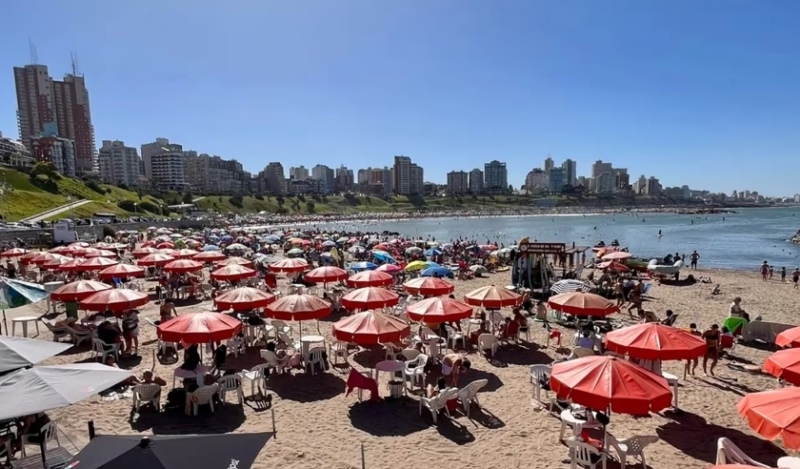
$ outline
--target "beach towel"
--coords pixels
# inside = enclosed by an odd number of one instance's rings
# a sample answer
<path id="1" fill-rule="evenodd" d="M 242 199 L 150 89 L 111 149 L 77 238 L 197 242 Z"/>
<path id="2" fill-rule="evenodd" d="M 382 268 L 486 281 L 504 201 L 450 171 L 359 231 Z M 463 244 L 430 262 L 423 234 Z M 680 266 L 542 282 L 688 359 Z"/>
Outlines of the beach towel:
<path id="1" fill-rule="evenodd" d="M 378 401 L 380 400 L 377 383 L 373 378 L 366 377 L 354 369 L 351 369 L 346 383 L 346 397 L 355 389 L 362 389 L 370 391 L 370 400 L 374 401 Z"/>

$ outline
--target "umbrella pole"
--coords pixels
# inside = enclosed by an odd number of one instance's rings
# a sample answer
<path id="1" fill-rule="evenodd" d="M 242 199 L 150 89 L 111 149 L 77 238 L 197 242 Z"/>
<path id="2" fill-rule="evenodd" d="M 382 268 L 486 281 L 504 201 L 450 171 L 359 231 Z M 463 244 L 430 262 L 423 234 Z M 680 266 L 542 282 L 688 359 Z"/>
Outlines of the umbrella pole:
<path id="1" fill-rule="evenodd" d="M 270 407 L 271 414 L 272 426 L 273 438 L 277 439 L 277 435 L 275 417 L 274 408 Z"/>
<path id="2" fill-rule="evenodd" d="M 8 335 L 10 335 L 8 328 L 7 322 L 6 313 L 5 309 L 2 310 L 3 320 L 3 326 L 5 330 L 5 334 Z"/>
<path id="3" fill-rule="evenodd" d="M 366 469 L 365 458 L 365 450 L 363 442 L 361 445 L 361 465 L 362 469 Z"/>

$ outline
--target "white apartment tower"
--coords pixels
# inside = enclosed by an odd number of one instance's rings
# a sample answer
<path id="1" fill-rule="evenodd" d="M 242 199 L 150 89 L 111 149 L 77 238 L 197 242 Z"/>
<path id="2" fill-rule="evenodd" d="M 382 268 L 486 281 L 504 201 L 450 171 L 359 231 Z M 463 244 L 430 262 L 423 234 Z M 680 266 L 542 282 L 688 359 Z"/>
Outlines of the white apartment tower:
<path id="1" fill-rule="evenodd" d="M 115 140 L 116 141 L 104 140 L 98 154 L 98 163 L 101 180 L 105 183 L 110 184 L 124 184 L 128 186 L 137 186 L 140 181 L 140 159 L 136 148 L 125 146 L 124 142 Z"/>

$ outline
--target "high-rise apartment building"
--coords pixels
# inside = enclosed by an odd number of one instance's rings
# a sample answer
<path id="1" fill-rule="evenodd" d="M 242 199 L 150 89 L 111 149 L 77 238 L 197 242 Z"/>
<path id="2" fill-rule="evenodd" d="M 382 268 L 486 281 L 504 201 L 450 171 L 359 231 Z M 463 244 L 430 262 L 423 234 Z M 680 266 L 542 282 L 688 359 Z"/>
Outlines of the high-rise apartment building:
<path id="1" fill-rule="evenodd" d="M 577 184 L 577 162 L 571 159 L 567 159 L 562 163 L 562 167 L 566 173 L 566 184 L 573 185 L 573 186 Z"/>
<path id="2" fill-rule="evenodd" d="M 548 175 L 548 186 L 549 192 L 554 194 L 558 194 L 562 193 L 564 185 L 567 185 L 567 176 L 566 171 L 563 167 L 557 168 L 553 167 L 550 171 Z"/>
<path id="3" fill-rule="evenodd" d="M 413 162 L 410 167 L 410 194 L 415 195 L 420 195 L 424 194 L 424 169 Z"/>
<path id="4" fill-rule="evenodd" d="M 335 173 L 333 169 L 325 165 L 318 164 L 312 168 L 311 175 L 312 179 L 319 181 L 319 190 L 321 194 L 329 194 L 334 191 L 335 181 Z"/>
<path id="5" fill-rule="evenodd" d="M 124 184 L 130 186 L 138 186 L 140 181 L 140 159 L 136 148 L 125 146 L 124 142 L 116 140 L 114 141 L 104 140 L 98 154 L 98 165 L 101 180 L 105 183 L 110 184 Z"/>
<path id="6" fill-rule="evenodd" d="M 549 174 L 539 168 L 535 168 L 526 175 L 525 183 L 525 187 L 529 192 L 536 193 L 549 190 Z"/>
<path id="7" fill-rule="evenodd" d="M 157 189 L 162 190 L 182 192 L 191 189 L 191 185 L 187 181 L 186 174 L 186 165 L 187 153 L 191 156 L 196 155 L 196 152 L 184 152 L 180 145 L 172 144 L 168 144 L 161 148 L 159 152 L 153 153 L 149 153 L 149 165 L 151 174 L 148 178 L 149 185 Z"/>
<path id="8" fill-rule="evenodd" d="M 166 151 L 173 152 L 183 152 L 182 145 L 170 143 L 169 139 L 163 138 L 157 138 L 154 142 L 141 145 L 141 156 L 144 175 L 148 180 L 152 180 L 153 176 L 151 161 L 151 155 L 160 154 Z"/>
<path id="9" fill-rule="evenodd" d="M 506 163 L 501 162 L 494 160 L 485 164 L 484 171 L 484 189 L 493 192 L 503 192 L 507 190 L 508 184 Z"/>
<path id="10" fill-rule="evenodd" d="M 447 174 L 447 190 L 450 194 L 457 195 L 466 193 L 469 189 L 469 174 L 464 171 L 452 171 Z"/>
<path id="11" fill-rule="evenodd" d="M 349 169 L 342 165 L 336 169 L 335 184 L 335 190 L 341 192 L 348 192 L 353 190 L 355 183 L 353 170 Z"/>
<path id="12" fill-rule="evenodd" d="M 408 195 L 412 194 L 411 189 L 411 167 L 412 163 L 410 157 L 401 155 L 394 157 L 394 164 L 392 169 L 393 187 L 394 192 L 399 195 Z"/>
<path id="13" fill-rule="evenodd" d="M 544 166 L 543 166 L 545 174 L 549 174 L 550 172 L 555 166 L 554 160 L 549 156 L 544 160 Z"/>
<path id="14" fill-rule="evenodd" d="M 469 191 L 474 194 L 481 194 L 484 190 L 484 175 L 482 170 L 476 168 L 469 172 Z"/>
<path id="15" fill-rule="evenodd" d="M 298 167 L 291 167 L 289 170 L 289 177 L 294 180 L 301 181 L 309 178 L 309 170 L 302 165 Z"/>
<path id="16" fill-rule="evenodd" d="M 54 80 L 50 77 L 46 66 L 33 64 L 14 68 L 14 73 L 17 101 L 20 140 L 33 153 L 33 139 L 45 131 L 45 124 L 51 123 L 55 124 L 58 138 L 73 140 L 75 149 L 75 162 L 76 174 L 87 174 L 97 170 L 96 151 L 88 92 L 83 76 L 67 74 L 62 81 Z"/>
<path id="17" fill-rule="evenodd" d="M 283 167 L 280 162 L 270 162 L 259 175 L 262 182 L 261 191 L 268 194 L 281 195 L 285 194 L 288 189 Z"/>
<path id="18" fill-rule="evenodd" d="M 57 172 L 69 177 L 76 177 L 76 155 L 75 144 L 73 140 L 58 136 L 57 128 L 55 123 L 50 122 L 45 124 L 43 130 L 38 134 L 30 139 L 32 147 L 32 155 L 35 161 L 48 162 L 53 164 Z"/>

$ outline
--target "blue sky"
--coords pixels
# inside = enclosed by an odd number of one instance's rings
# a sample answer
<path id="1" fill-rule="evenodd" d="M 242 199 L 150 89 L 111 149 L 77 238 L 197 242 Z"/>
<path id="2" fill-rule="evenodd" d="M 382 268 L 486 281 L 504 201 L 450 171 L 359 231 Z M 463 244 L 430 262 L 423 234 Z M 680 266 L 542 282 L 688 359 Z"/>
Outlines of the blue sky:
<path id="1" fill-rule="evenodd" d="M 656 175 L 665 184 L 724 191 L 747 188 L 778 196 L 800 192 L 797 172 L 800 143 L 800 28 L 800 1 L 678 0 L 669 1 L 581 0 L 309 0 L 212 2 L 205 0 L 70 1 L 28 0 L 3 3 L 3 39 L 0 43 L 0 131 L 16 137 L 15 98 L 11 67 L 30 62 L 29 37 L 37 47 L 39 63 L 47 64 L 57 79 L 70 69 L 70 51 L 76 51 L 90 91 L 96 140 L 119 139 L 136 147 L 161 135 L 192 149 L 240 160 L 249 171 L 257 171 L 273 160 L 285 166 L 324 164 L 354 168 L 390 165 L 394 154 L 406 154 L 424 167 L 426 180 L 444 183 L 448 170 L 479 167 L 495 158 L 508 163 L 510 182 L 517 186 L 549 153 L 558 162 L 569 157 L 578 161 L 578 174 L 587 174 L 596 158 L 610 161 L 634 174 Z"/>

